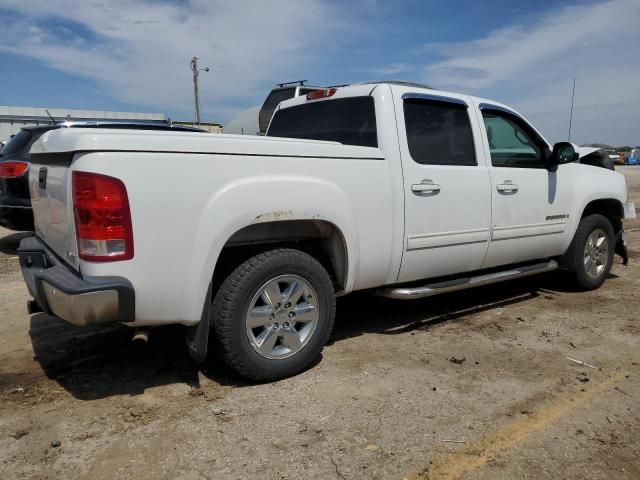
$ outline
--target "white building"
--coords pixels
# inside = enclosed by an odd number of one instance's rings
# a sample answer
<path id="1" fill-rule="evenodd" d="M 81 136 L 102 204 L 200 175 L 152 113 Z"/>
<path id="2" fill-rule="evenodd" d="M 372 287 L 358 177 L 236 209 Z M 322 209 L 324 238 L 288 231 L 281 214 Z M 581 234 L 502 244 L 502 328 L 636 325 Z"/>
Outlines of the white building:
<path id="1" fill-rule="evenodd" d="M 14 106 L 0 106 L 0 141 L 5 141 L 18 132 L 20 128 L 26 125 L 40 125 L 51 124 L 52 122 L 45 108 Z M 127 112 L 105 111 L 81 110 L 49 108 L 49 112 L 56 121 L 63 121 L 67 120 L 74 121 L 107 120 L 165 122 L 165 115 L 162 113 L 149 113 Z"/>
<path id="2" fill-rule="evenodd" d="M 224 132 L 229 134 L 252 135 L 258 135 L 260 131 L 259 122 L 259 113 L 261 106 L 259 105 L 240 112 L 224 126 Z"/>

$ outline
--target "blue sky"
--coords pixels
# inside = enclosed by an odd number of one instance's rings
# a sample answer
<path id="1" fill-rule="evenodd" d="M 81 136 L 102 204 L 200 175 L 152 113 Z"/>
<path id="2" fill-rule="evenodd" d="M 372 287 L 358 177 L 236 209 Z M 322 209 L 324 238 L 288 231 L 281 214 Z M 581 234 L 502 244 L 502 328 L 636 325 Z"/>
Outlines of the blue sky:
<path id="1" fill-rule="evenodd" d="M 162 112 L 173 118 L 190 119 L 193 115 L 189 57 L 196 55 L 213 70 L 201 75 L 202 120 L 228 121 L 236 112 L 260 103 L 275 82 L 305 78 L 318 85 L 341 84 L 371 79 L 397 78 L 427 83 L 436 87 L 493 98 L 510 104 L 529 117 L 552 141 L 566 139 L 572 79 L 577 77 L 574 140 L 581 142 L 603 142 L 617 144 L 640 144 L 640 0 L 574 1 L 464 1 L 298 0 L 294 1 L 140 0 L 0 0 L 0 21 L 4 27 L 0 42 L 0 105 L 15 105 Z"/>

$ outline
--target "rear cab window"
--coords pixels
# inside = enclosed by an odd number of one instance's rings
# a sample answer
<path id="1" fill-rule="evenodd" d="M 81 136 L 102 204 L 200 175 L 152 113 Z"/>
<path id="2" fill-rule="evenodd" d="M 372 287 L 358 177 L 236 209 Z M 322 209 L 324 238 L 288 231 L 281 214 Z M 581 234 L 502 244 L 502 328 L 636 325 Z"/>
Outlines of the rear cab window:
<path id="1" fill-rule="evenodd" d="M 333 141 L 348 145 L 377 147 L 378 143 L 374 99 L 369 96 L 351 97 L 317 101 L 313 101 L 276 111 L 266 136 L 329 141 Z"/>

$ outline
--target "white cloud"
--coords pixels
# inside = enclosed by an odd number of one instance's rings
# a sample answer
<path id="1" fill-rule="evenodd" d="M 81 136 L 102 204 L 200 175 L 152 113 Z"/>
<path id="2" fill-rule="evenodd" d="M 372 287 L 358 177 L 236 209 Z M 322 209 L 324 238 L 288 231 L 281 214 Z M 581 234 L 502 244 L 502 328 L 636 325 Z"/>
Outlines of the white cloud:
<path id="1" fill-rule="evenodd" d="M 208 114 L 206 120 L 225 118 L 248 98 L 265 94 L 264 83 L 287 78 L 293 66 L 300 67 L 307 61 L 304 50 L 320 42 L 333 31 L 335 23 L 329 18 L 336 13 L 321 8 L 320 0 L 299 0 L 294 7 L 285 0 L 258 2 L 246 0 L 196 0 L 171 2 L 116 0 L 29 0 L 0 0 L 0 8 L 14 12 L 18 19 L 6 25 L 0 38 L 0 51 L 28 56 L 43 61 L 50 67 L 95 81 L 107 92 L 119 100 L 157 110 L 169 110 L 189 115 L 192 110 L 192 87 L 189 61 L 192 56 L 199 56 L 202 67 L 211 66 L 211 73 L 201 73 L 200 86 L 203 110 Z"/>
<path id="2" fill-rule="evenodd" d="M 567 135 L 572 79 L 577 78 L 576 103 L 572 138 L 579 142 L 604 142 L 616 144 L 640 143 L 640 45 L 638 41 L 638 26 L 640 22 L 640 2 L 636 0 L 612 0 L 594 4 L 569 6 L 545 12 L 533 25 L 510 25 L 495 31 L 482 38 L 465 43 L 435 44 L 426 47 L 443 54 L 443 60 L 426 67 L 426 76 L 429 82 L 440 87 L 487 95 L 512 104 L 529 117 L 553 140 L 565 139 Z"/>

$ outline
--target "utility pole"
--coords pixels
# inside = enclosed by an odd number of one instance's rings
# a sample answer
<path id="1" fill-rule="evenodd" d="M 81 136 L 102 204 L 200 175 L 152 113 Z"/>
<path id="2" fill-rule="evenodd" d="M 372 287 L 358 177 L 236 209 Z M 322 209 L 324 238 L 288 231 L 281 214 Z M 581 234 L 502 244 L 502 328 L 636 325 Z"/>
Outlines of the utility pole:
<path id="1" fill-rule="evenodd" d="M 190 62 L 191 67 L 193 74 L 194 93 L 195 111 L 195 124 L 198 125 L 200 124 L 200 112 L 199 91 L 198 82 L 199 72 L 202 71 L 209 72 L 210 68 L 206 66 L 203 70 L 198 68 L 198 57 L 194 56 Z"/>
<path id="2" fill-rule="evenodd" d="M 575 90 L 576 80 L 574 77 L 573 82 L 573 86 L 571 102 L 570 118 L 569 123 L 568 141 L 570 142 L 571 138 L 572 121 L 574 104 Z"/>

